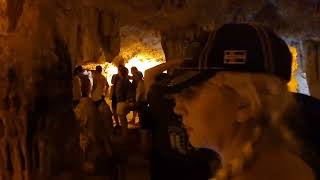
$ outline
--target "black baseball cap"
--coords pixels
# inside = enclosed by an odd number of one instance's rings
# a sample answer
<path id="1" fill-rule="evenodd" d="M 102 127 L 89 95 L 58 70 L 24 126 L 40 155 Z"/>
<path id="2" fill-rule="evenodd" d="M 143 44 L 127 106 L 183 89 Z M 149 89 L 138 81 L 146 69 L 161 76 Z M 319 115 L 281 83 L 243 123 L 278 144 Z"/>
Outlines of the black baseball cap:
<path id="1" fill-rule="evenodd" d="M 215 31 L 205 36 L 201 36 L 197 39 L 191 42 L 187 42 L 185 46 L 185 55 L 182 63 L 177 69 L 176 73 L 172 79 L 168 86 L 177 92 L 187 87 L 207 80 L 213 76 L 218 72 L 223 71 L 241 72 L 264 73 L 276 76 L 286 82 L 290 82 L 291 72 L 292 56 L 288 47 L 284 40 L 283 40 L 272 31 L 266 27 L 260 25 L 248 24 L 225 24 Z"/>

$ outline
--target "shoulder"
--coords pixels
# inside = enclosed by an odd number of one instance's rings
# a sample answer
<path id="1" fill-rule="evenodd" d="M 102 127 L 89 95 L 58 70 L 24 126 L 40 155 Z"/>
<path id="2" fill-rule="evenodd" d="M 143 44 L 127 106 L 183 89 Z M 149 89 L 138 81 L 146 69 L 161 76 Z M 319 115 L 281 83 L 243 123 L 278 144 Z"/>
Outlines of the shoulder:
<path id="1" fill-rule="evenodd" d="M 99 80 L 102 81 L 106 81 L 107 79 L 104 75 L 100 74 L 99 75 Z"/>

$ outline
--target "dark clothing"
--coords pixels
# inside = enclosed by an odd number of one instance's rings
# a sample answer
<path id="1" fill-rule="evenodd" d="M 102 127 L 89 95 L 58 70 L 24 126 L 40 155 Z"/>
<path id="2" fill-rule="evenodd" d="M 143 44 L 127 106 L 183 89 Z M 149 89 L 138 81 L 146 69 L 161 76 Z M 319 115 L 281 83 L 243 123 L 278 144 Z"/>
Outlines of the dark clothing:
<path id="1" fill-rule="evenodd" d="M 140 80 L 144 77 L 143 76 L 142 72 L 138 71 L 137 73 L 133 74 L 132 79 L 132 84 L 134 89 L 136 89 Z"/>
<path id="2" fill-rule="evenodd" d="M 132 92 L 132 85 L 128 78 L 119 78 L 116 84 L 115 89 L 115 93 L 117 102 L 123 102 L 128 101 L 132 99 L 134 99 L 134 94 Z"/>
<path id="3" fill-rule="evenodd" d="M 151 130 L 152 126 L 151 118 L 150 116 L 150 112 L 148 107 L 148 103 L 146 102 L 137 102 L 136 108 L 139 116 L 139 118 L 141 125 L 141 129 L 150 130 Z"/>
<path id="4" fill-rule="evenodd" d="M 111 88 L 111 95 L 112 105 L 112 109 L 115 110 L 117 105 L 116 89 L 116 85 L 119 78 L 119 75 L 118 74 L 114 74 L 112 77 L 112 84 L 113 84 Z"/>
<path id="5" fill-rule="evenodd" d="M 302 157 L 305 161 L 313 170 L 316 175 L 316 179 L 320 179 L 320 134 L 319 130 L 320 126 L 320 100 L 303 94 L 293 93 L 294 96 L 298 104 L 298 107 L 300 111 L 300 117 L 295 116 L 290 118 L 290 122 L 289 126 L 294 132 L 297 137 L 302 140 L 303 144 L 303 148 Z M 288 115 L 292 114 L 289 111 Z"/>
<path id="6" fill-rule="evenodd" d="M 112 97 L 112 108 L 115 109 L 116 109 L 117 104 L 117 100 L 115 95 L 113 96 Z"/>

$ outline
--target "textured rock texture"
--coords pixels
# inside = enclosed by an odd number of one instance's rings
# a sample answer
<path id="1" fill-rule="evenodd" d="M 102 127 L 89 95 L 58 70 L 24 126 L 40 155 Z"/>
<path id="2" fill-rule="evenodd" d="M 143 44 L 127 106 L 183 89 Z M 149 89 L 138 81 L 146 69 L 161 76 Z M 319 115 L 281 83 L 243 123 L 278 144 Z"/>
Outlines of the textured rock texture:
<path id="1" fill-rule="evenodd" d="M 78 128 L 73 117 L 71 99 L 71 87 L 72 67 L 76 64 L 87 62 L 96 62 L 103 53 L 109 63 L 120 51 L 120 27 L 127 26 L 136 26 L 159 32 L 162 37 L 162 44 L 168 60 L 180 57 L 183 52 L 183 40 L 187 37 L 191 37 L 197 32 L 199 27 L 206 29 L 212 29 L 226 22 L 260 22 L 271 26 L 282 35 L 300 40 L 319 40 L 320 28 L 320 2 L 313 0 L 227 0 L 223 1 L 219 0 L 0 0 L 0 168 L 0 179 L 6 180 L 41 179 L 67 171 L 77 171 L 80 158 L 77 147 Z M 314 69 L 317 57 L 314 52 L 319 52 L 319 47 L 308 43 L 304 46 L 307 50 L 307 72 L 311 93 L 319 93 L 317 86 L 319 77 Z"/>
<path id="2" fill-rule="evenodd" d="M 319 99 L 320 99 L 320 62 L 319 64 L 320 56 L 320 42 L 314 41 L 305 41 L 303 42 L 305 53 L 305 67 L 307 74 L 306 73 L 310 94 L 313 96 Z"/>

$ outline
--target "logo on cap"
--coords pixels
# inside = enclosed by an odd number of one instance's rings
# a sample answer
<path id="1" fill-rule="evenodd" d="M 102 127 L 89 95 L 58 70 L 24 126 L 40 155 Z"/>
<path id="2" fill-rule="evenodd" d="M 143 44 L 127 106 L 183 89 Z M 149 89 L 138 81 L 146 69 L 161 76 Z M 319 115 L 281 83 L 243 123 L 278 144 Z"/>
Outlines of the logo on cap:
<path id="1" fill-rule="evenodd" d="M 225 50 L 224 53 L 224 64 L 246 64 L 247 60 L 247 51 L 245 50 Z"/>

